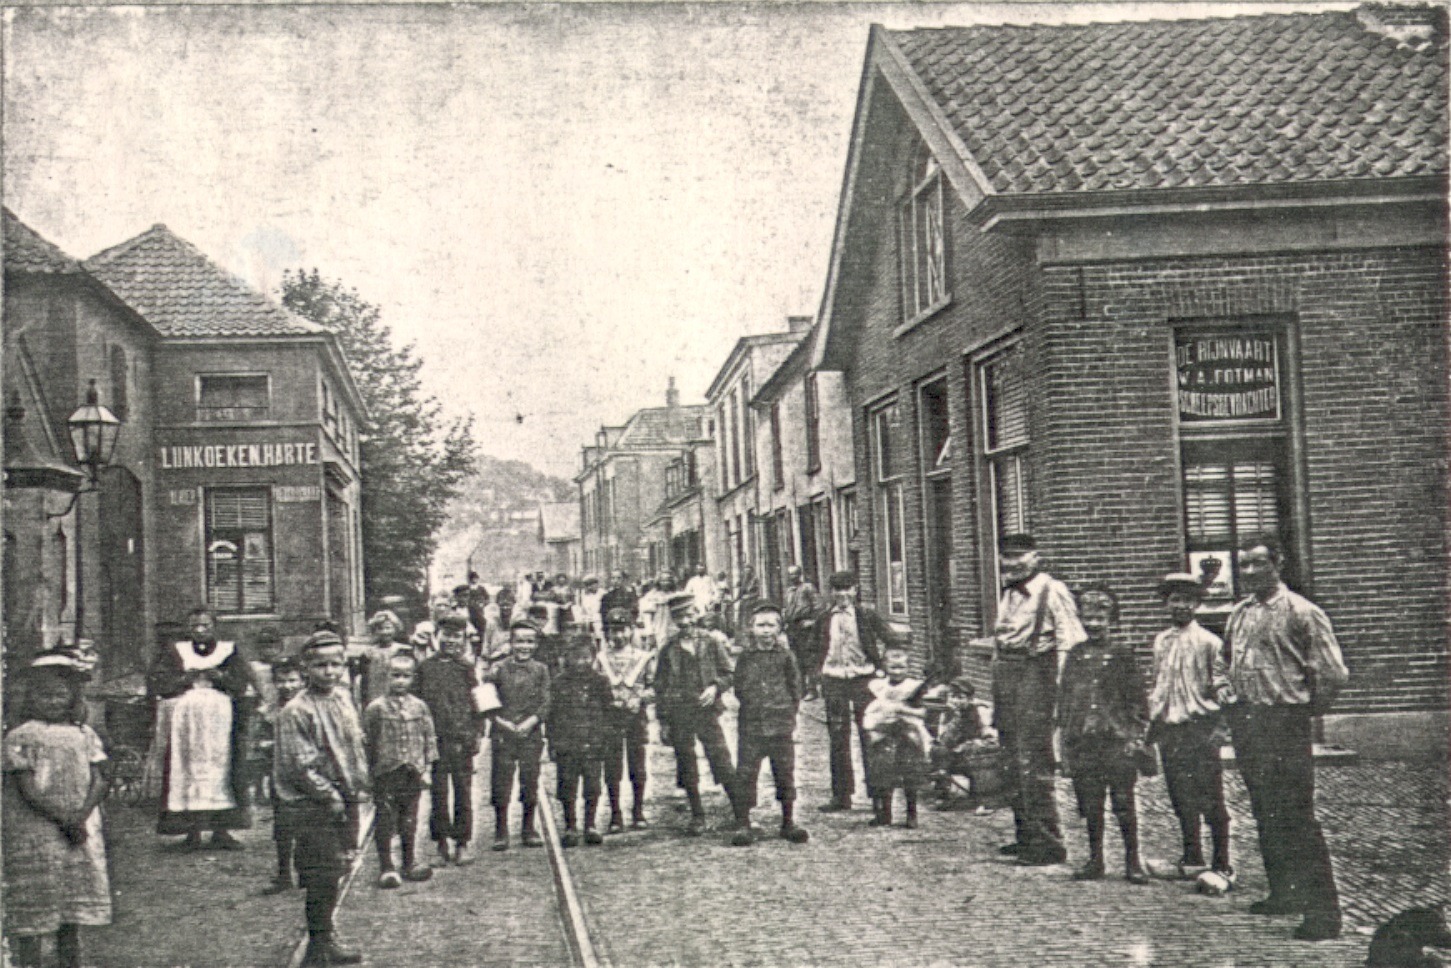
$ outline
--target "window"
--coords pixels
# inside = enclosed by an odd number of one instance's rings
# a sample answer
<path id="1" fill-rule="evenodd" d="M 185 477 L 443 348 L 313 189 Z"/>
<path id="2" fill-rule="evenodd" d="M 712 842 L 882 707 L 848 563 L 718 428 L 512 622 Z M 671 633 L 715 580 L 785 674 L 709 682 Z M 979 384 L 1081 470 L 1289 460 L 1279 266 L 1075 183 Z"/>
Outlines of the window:
<path id="1" fill-rule="evenodd" d="M 117 418 L 124 421 L 128 418 L 129 404 L 129 380 L 127 356 L 123 346 L 113 346 L 110 351 L 109 360 L 111 391 L 111 410 Z"/>
<path id="2" fill-rule="evenodd" d="M 944 199 L 940 167 L 925 144 L 919 143 L 914 153 L 907 195 L 901 204 L 900 219 L 900 252 L 904 322 L 911 323 L 939 310 L 948 301 L 944 223 Z"/>
<path id="3" fill-rule="evenodd" d="M 769 413 L 769 424 L 771 443 L 772 481 L 774 490 L 782 490 L 785 486 L 785 478 L 784 461 L 781 434 L 781 419 L 779 402 L 772 402 Z"/>
<path id="4" fill-rule="evenodd" d="M 820 418 L 817 373 L 813 371 L 806 374 L 804 382 L 804 398 L 806 441 L 807 474 L 819 472 L 821 466 L 820 445 Z"/>
<path id="5" fill-rule="evenodd" d="M 207 488 L 205 505 L 205 530 L 207 603 L 221 614 L 271 613 L 274 608 L 274 586 L 272 526 L 270 489 L 264 487 L 247 488 Z"/>
<path id="6" fill-rule="evenodd" d="M 924 473 L 929 474 L 950 471 L 950 462 L 952 450 L 952 438 L 949 421 L 947 379 L 943 377 L 921 386 L 919 390 L 919 415 Z"/>
<path id="7" fill-rule="evenodd" d="M 1022 343 L 1014 343 L 977 364 L 977 382 L 979 388 L 986 492 L 984 506 L 989 509 L 991 534 L 986 536 L 983 545 L 994 557 L 991 572 L 996 583 L 996 550 L 999 539 L 1006 534 L 1030 530 L 1028 463 L 1029 425 L 1027 374 Z"/>
<path id="8" fill-rule="evenodd" d="M 741 432 L 737 391 L 733 390 L 729 396 L 730 433 L 730 482 L 732 486 L 739 484 L 742 479 Z"/>
<path id="9" fill-rule="evenodd" d="M 905 554 L 904 493 L 899 462 L 902 458 L 900 451 L 900 408 L 894 400 L 872 412 L 869 423 L 872 428 L 873 458 L 872 464 L 877 482 L 877 519 L 880 523 L 878 549 L 878 580 L 881 597 L 890 615 L 903 616 L 907 615 Z"/>
<path id="10" fill-rule="evenodd" d="M 741 386 L 740 415 L 741 430 L 743 441 L 743 479 L 752 477 L 755 473 L 755 446 L 754 423 L 750 408 L 750 380 L 748 375 L 742 378 Z"/>
<path id="11" fill-rule="evenodd" d="M 200 375 L 198 381 L 197 421 L 224 422 L 268 419 L 270 410 L 270 396 L 269 377 L 265 375 Z"/>
<path id="12" fill-rule="evenodd" d="M 1244 539 L 1265 533 L 1277 534 L 1285 550 L 1285 574 L 1293 576 L 1296 564 L 1291 538 L 1290 477 L 1286 455 L 1280 330 L 1271 326 L 1241 327 L 1184 328 L 1175 333 L 1175 357 L 1187 568 L 1207 583 L 1206 608 L 1225 609 L 1240 595 L 1236 550 Z"/>

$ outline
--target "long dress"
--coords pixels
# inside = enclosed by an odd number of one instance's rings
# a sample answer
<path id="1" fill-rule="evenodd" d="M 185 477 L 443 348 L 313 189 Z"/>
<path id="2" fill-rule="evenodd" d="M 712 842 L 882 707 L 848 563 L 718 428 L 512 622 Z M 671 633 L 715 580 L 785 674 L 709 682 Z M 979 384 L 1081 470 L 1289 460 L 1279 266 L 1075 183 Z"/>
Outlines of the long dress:
<path id="1" fill-rule="evenodd" d="M 909 678 L 894 684 L 883 678 L 875 678 L 868 685 L 875 698 L 864 710 L 862 726 L 868 737 L 866 755 L 873 796 L 887 796 L 896 788 L 914 791 L 920 787 L 927 771 L 927 757 L 932 739 L 925 725 L 923 707 L 911 703 L 911 697 L 922 687 L 922 679 Z"/>
<path id="2" fill-rule="evenodd" d="M 4 737 L 3 764 L 5 773 L 3 843 L 4 857 L 5 931 L 18 936 L 53 934 L 62 924 L 103 925 L 111 923 L 111 905 L 100 807 L 95 808 L 86 820 L 87 839 L 81 846 L 72 845 L 56 823 L 40 814 L 19 795 L 18 774 L 31 773 L 39 799 L 51 806 L 76 810 L 84 803 L 90 783 L 92 765 L 106 760 L 102 741 L 89 726 L 66 723 L 48 723 L 32 720 L 19 725 Z"/>
<path id="3" fill-rule="evenodd" d="M 242 703 L 249 681 L 243 658 L 231 642 L 203 643 L 177 642 L 159 654 L 150 674 L 151 692 L 159 698 L 152 750 L 152 769 L 160 778 L 160 811 L 157 830 L 164 835 L 184 834 L 199 830 L 241 829 L 251 826 L 245 753 L 246 711 Z"/>

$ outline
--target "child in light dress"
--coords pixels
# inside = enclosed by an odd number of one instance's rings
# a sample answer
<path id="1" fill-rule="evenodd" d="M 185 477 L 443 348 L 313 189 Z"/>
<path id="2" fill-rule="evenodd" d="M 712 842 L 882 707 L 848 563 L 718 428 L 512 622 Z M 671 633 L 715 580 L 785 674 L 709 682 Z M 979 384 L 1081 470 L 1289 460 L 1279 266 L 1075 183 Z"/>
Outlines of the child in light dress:
<path id="1" fill-rule="evenodd" d="M 102 767 L 106 757 L 101 739 L 84 721 L 81 691 L 85 673 L 59 653 L 47 653 L 26 673 L 23 721 L 6 735 L 3 742 L 5 931 L 11 936 L 17 965 L 40 966 L 42 938 L 54 935 L 60 968 L 74 968 L 81 963 L 79 926 L 109 925 L 112 913 L 100 805 L 107 789 Z"/>
<path id="2" fill-rule="evenodd" d="M 875 698 L 864 711 L 862 726 L 868 737 L 868 771 L 875 811 L 871 826 L 890 826 L 892 822 L 892 804 L 897 788 L 903 789 L 906 805 L 905 827 L 917 828 L 917 794 L 928 770 L 928 752 L 933 742 L 925 724 L 925 709 L 922 703 L 924 680 L 909 675 L 907 649 L 901 646 L 889 646 L 884 653 L 885 678 L 875 678 L 868 684 Z"/>

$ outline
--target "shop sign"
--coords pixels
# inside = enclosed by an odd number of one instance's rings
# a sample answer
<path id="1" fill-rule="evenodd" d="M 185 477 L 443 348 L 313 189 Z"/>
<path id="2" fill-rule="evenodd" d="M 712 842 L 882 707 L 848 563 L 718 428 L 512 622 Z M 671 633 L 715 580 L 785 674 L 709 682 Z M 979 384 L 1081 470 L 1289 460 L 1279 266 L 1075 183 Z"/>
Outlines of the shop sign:
<path id="1" fill-rule="evenodd" d="M 316 465 L 318 461 L 318 445 L 314 443 L 285 443 L 162 446 L 158 450 L 159 467 L 165 469 L 259 468 L 298 465 Z"/>
<path id="2" fill-rule="evenodd" d="M 195 506 L 198 502 L 198 494 L 196 489 L 192 488 L 174 489 L 169 490 L 169 503 L 173 506 Z"/>
<path id="3" fill-rule="evenodd" d="M 1179 334 L 1176 338 L 1177 395 L 1181 422 L 1259 419 L 1278 419 L 1280 415 L 1280 397 L 1276 340 L 1271 334 Z"/>
<path id="4" fill-rule="evenodd" d="M 303 486 L 274 486 L 273 493 L 276 501 L 280 503 L 302 503 L 315 502 L 321 500 L 321 487 L 314 485 L 307 485 Z"/>

